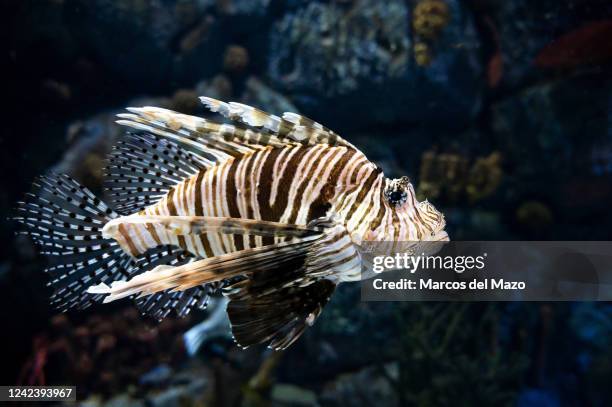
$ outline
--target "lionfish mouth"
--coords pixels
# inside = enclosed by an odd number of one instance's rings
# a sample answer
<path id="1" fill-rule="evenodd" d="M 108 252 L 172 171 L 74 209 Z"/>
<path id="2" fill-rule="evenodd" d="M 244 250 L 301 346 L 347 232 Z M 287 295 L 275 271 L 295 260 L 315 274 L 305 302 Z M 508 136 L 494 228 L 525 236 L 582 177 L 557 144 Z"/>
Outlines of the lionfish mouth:
<path id="1" fill-rule="evenodd" d="M 434 241 L 450 241 L 449 234 L 445 231 L 446 223 L 445 218 L 443 214 L 439 213 L 439 221 L 433 225 L 432 235 L 429 240 Z"/>
<path id="2" fill-rule="evenodd" d="M 434 241 L 451 241 L 447 232 L 443 230 L 440 230 L 432 236 L 429 240 Z"/>

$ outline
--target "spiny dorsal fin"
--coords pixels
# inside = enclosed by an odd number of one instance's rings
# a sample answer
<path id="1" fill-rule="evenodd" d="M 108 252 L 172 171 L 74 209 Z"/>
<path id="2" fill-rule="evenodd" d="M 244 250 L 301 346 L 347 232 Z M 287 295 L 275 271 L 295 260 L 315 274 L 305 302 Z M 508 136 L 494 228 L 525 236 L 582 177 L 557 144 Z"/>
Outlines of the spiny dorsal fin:
<path id="1" fill-rule="evenodd" d="M 283 134 L 282 129 L 283 121 L 280 117 L 265 112 L 247 105 L 235 102 L 226 103 L 209 97 L 200 97 L 200 100 L 210 111 L 218 113 L 225 117 L 243 124 L 258 130 L 262 130 L 272 134 Z"/>
<path id="2" fill-rule="evenodd" d="M 254 131 L 237 125 L 216 123 L 199 117 L 183 114 L 162 108 L 146 106 L 139 108 L 131 107 L 126 109 L 131 113 L 123 113 L 116 116 L 120 118 L 116 123 L 155 134 L 172 140 L 192 152 L 210 157 L 216 162 L 221 162 L 230 157 L 242 155 L 267 146 L 280 147 L 287 146 L 287 142 L 268 134 Z"/>
<path id="3" fill-rule="evenodd" d="M 209 97 L 200 97 L 201 102 L 210 110 L 218 113 L 229 119 L 246 125 L 258 131 L 264 131 L 279 138 L 281 140 L 291 141 L 306 145 L 322 144 L 337 145 L 341 145 L 356 149 L 352 144 L 342 138 L 334 132 L 318 123 L 313 120 L 295 113 L 286 112 L 280 117 L 263 111 L 251 106 L 235 102 L 226 103 Z"/>

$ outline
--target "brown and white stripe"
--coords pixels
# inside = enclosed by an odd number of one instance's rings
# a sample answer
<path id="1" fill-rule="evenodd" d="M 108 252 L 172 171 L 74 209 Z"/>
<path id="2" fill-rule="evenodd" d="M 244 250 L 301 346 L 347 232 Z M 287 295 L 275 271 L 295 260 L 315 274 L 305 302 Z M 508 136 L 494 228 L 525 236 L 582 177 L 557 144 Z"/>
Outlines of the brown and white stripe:
<path id="1" fill-rule="evenodd" d="M 416 202 L 413 188 L 409 188 L 409 197 L 403 208 L 394 208 L 386 202 L 383 192 L 388 182 L 380 171 L 359 152 L 343 146 L 331 147 L 327 145 L 301 146 L 290 145 L 280 148 L 269 147 L 228 159 L 220 164 L 201 171 L 175 186 L 162 200 L 131 217 L 164 216 L 204 216 L 214 218 L 233 218 L 269 221 L 284 224 L 306 225 L 315 218 L 333 216 L 335 221 L 345 226 L 353 243 L 361 244 L 363 240 L 415 241 L 429 239 L 442 222 L 430 204 Z M 150 223 L 126 222 L 119 228 L 120 240 L 132 255 L 136 256 L 160 244 L 177 245 L 199 257 L 205 258 L 272 243 L 269 237 L 248 235 L 248 230 L 234 229 L 231 234 L 202 229 L 201 233 L 178 234 L 150 219 Z M 276 236 L 275 242 L 287 239 L 283 236 Z"/>
<path id="2" fill-rule="evenodd" d="M 130 114 L 120 115 L 120 123 L 183 143 L 211 160 L 208 166 L 175 185 L 162 199 L 132 216 L 199 216 L 277 222 L 283 224 L 306 225 L 315 218 L 330 217 L 344 227 L 353 243 L 360 244 L 364 241 L 412 241 L 445 239 L 443 216 L 429 204 L 417 202 L 413 186 L 408 183 L 405 203 L 400 206 L 390 205 L 383 192 L 393 183 L 354 146 L 320 124 L 294 113 L 286 113 L 279 117 L 239 103 L 227 103 L 208 98 L 200 98 L 210 110 L 233 120 L 238 124 L 222 124 L 153 107 L 129 108 Z M 118 230 L 126 249 L 135 256 L 160 244 L 177 245 L 199 257 L 205 258 L 284 241 L 288 237 L 280 235 L 272 236 L 253 235 L 246 232 L 232 234 L 202 230 L 200 234 L 180 235 L 154 224 L 128 223 Z"/>

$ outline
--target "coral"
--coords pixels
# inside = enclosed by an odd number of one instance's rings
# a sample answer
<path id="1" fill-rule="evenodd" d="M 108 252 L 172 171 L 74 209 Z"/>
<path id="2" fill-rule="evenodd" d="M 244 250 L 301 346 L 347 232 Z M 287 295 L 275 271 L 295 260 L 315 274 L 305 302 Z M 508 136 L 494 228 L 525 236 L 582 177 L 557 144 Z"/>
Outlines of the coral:
<path id="1" fill-rule="evenodd" d="M 121 133 L 114 124 L 114 116 L 106 113 L 102 113 L 85 120 L 78 120 L 68 126 L 65 137 L 70 146 L 66 151 L 61 159 L 52 169 L 57 172 L 71 174 L 92 188 L 100 189 L 104 177 L 103 170 L 105 165 L 104 160 L 111 145 Z"/>
<path id="2" fill-rule="evenodd" d="M 170 91 L 172 83 L 193 83 L 207 76 L 212 76 L 220 66 L 222 53 L 226 43 L 220 28 L 220 21 L 214 15 L 214 2 L 209 0 L 197 1 L 171 0 L 162 2 L 141 0 L 120 1 L 98 0 L 70 0 L 71 5 L 66 12 L 70 17 L 67 23 L 68 27 L 79 33 L 78 39 L 96 58 L 104 61 L 103 68 L 117 78 L 136 86 L 142 86 L 143 92 L 161 93 Z"/>
<path id="3" fill-rule="evenodd" d="M 244 92 L 240 99 L 245 103 L 253 106 L 257 106 L 262 109 L 271 112 L 298 112 L 298 108 L 287 98 L 273 89 L 267 86 L 261 81 L 254 77 L 250 77 L 246 82 Z"/>
<path id="4" fill-rule="evenodd" d="M 442 198 L 452 202 L 458 202 L 465 197 L 470 203 L 474 203 L 492 195 L 498 189 L 503 177 L 503 172 L 501 168 L 501 156 L 500 152 L 494 152 L 485 157 L 477 157 L 470 165 L 470 158 L 459 154 L 449 153 L 436 154 L 432 151 L 427 151 L 422 155 L 420 171 L 420 180 L 417 192 L 421 199 L 435 199 Z"/>
<path id="5" fill-rule="evenodd" d="M 520 205 L 516 211 L 516 221 L 521 227 L 526 229 L 530 232 L 537 232 L 545 229 L 551 225 L 553 221 L 553 215 L 549 207 L 543 203 L 538 201 L 526 201 Z"/>
<path id="6" fill-rule="evenodd" d="M 247 50 L 243 47 L 236 45 L 229 45 L 225 51 L 224 56 L 223 63 L 223 67 L 226 72 L 235 73 L 240 73 L 244 71 L 247 67 L 249 63 L 249 56 Z"/>
<path id="7" fill-rule="evenodd" d="M 413 10 L 412 19 L 412 26 L 415 39 L 413 51 L 416 63 L 421 66 L 426 66 L 430 64 L 432 60 L 432 47 L 445 27 L 449 24 L 451 16 L 449 7 L 444 0 L 422 0 L 416 4 Z"/>
<path id="8" fill-rule="evenodd" d="M 398 372 L 395 376 L 383 365 L 379 366 L 379 373 L 388 380 L 396 393 L 401 405 L 480 405 L 484 404 L 511 405 L 517 395 L 521 376 L 527 365 L 527 359 L 523 354 L 506 348 L 500 334 L 500 307 L 494 304 L 486 305 L 443 303 L 411 303 L 397 307 L 396 314 L 398 326 L 402 328 L 400 335 L 401 349 L 398 354 Z"/>
<path id="9" fill-rule="evenodd" d="M 420 66 L 425 66 L 429 65 L 432 61 L 432 57 L 430 47 L 429 45 L 423 42 L 418 42 L 414 44 L 414 48 L 413 50 L 416 63 Z"/>
<path id="10" fill-rule="evenodd" d="M 392 388 L 389 382 L 383 375 L 379 374 L 378 366 L 371 366 L 355 372 L 345 373 L 340 375 L 332 382 L 327 384 L 320 394 L 321 405 L 326 406 L 350 406 L 354 407 L 367 406 L 395 406 L 399 405 L 397 397 Z M 392 362 L 382 367 L 390 377 L 397 377 L 397 362 Z"/>
<path id="11" fill-rule="evenodd" d="M 578 29 L 572 31 L 555 40 L 550 44 L 543 48 L 536 57 L 534 61 L 537 66 L 543 68 L 572 68 L 583 65 L 593 65 L 605 63 L 612 61 L 612 50 L 608 43 L 609 39 L 612 34 L 612 20 L 592 22 Z"/>
<path id="12" fill-rule="evenodd" d="M 399 121 L 455 125 L 468 121 L 479 111 L 483 89 L 480 85 L 482 69 L 481 46 L 473 17 L 465 3 L 458 0 L 445 0 L 452 18 L 435 41 L 418 40 L 417 57 L 420 63 L 431 63 L 429 69 L 420 69 L 413 55 L 413 45 L 417 39 L 412 26 L 412 8 L 415 3 L 396 0 L 381 2 L 354 0 L 341 2 L 306 1 L 294 2 L 271 27 L 268 45 L 266 79 L 277 89 L 288 95 L 304 114 L 326 124 L 332 128 L 339 126 L 361 128 Z M 251 53 L 254 60 L 259 54 Z"/>
<path id="13" fill-rule="evenodd" d="M 486 157 L 481 157 L 477 159 L 470 170 L 469 175 L 467 180 L 466 191 L 469 200 L 473 203 L 489 196 L 495 192 L 499 186 L 503 176 L 503 172 L 501 168 L 501 154 L 498 152 L 494 152 Z"/>
<path id="14" fill-rule="evenodd" d="M 275 381 L 274 374 L 279 364 L 284 353 L 282 352 L 269 352 L 264 357 L 257 371 L 248 381 L 242 390 L 243 394 L 243 401 L 242 405 L 246 407 L 253 407 L 269 405 L 268 399 Z"/>
<path id="15" fill-rule="evenodd" d="M 179 42 L 179 48 L 182 53 L 188 53 L 196 49 L 208 39 L 211 34 L 212 28 L 215 22 L 214 18 L 210 16 L 207 16 L 201 20 L 200 23 L 183 36 Z"/>
<path id="16" fill-rule="evenodd" d="M 422 197 L 426 197 L 429 199 L 436 199 L 445 196 L 451 201 L 457 201 L 461 196 L 464 190 L 467 175 L 469 171 L 468 162 L 467 158 L 458 154 L 453 154 L 447 153 L 437 154 L 432 151 L 427 151 L 422 156 L 420 174 L 420 180 L 417 192 Z"/>
<path id="17" fill-rule="evenodd" d="M 421 201 L 423 196 L 427 196 L 431 199 L 435 199 L 440 196 L 441 190 L 441 183 L 436 181 L 437 177 L 439 179 L 437 162 L 438 162 L 436 154 L 432 151 L 427 151 L 422 154 L 420 172 L 420 179 L 417 192 Z"/>
<path id="18" fill-rule="evenodd" d="M 64 315 L 53 317 L 50 331 L 39 334 L 34 340 L 32 356 L 26 364 L 22 373 L 25 382 L 41 383 L 47 377 L 47 384 L 71 383 L 76 385 L 81 395 L 96 393 L 110 395 L 125 389 L 130 385 L 138 381 L 141 376 L 160 365 L 178 366 L 186 357 L 179 335 L 190 325 L 190 319 L 173 320 L 168 319 L 157 326 L 149 324 L 139 317 L 136 309 L 130 307 L 111 316 L 101 315 L 91 315 L 84 323 L 76 323 L 70 320 Z"/>
<path id="19" fill-rule="evenodd" d="M 171 105 L 171 109 L 185 114 L 195 114 L 200 107 L 200 103 L 198 99 L 198 94 L 194 90 L 188 89 L 178 89 L 172 97 Z"/>
<path id="20" fill-rule="evenodd" d="M 286 15 L 273 29 L 270 48 L 278 50 L 278 55 L 272 55 L 269 64 L 269 74 L 273 79 L 289 88 L 313 88 L 328 95 L 343 94 L 355 89 L 360 81 L 370 81 L 379 82 L 400 75 L 406 66 L 409 43 L 406 33 L 408 33 L 407 10 L 403 1 L 372 2 L 357 0 L 351 3 L 345 4 L 312 2 L 290 14 Z"/>
<path id="21" fill-rule="evenodd" d="M 412 23 L 415 34 L 422 39 L 429 40 L 435 40 L 443 29 L 447 26 L 450 20 L 450 12 L 447 4 L 442 0 L 421 0 L 415 7 L 413 11 L 413 18 Z"/>

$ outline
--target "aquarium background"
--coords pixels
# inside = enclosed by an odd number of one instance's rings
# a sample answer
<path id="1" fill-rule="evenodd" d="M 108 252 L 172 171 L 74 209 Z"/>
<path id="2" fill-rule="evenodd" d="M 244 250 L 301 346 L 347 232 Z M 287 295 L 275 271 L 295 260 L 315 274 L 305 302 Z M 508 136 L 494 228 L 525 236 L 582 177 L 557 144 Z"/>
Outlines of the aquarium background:
<path id="1" fill-rule="evenodd" d="M 384 1 L 214 0 L 3 0 L 3 116 L 0 149 L 2 170 L 0 290 L 2 342 L 1 384 L 71 384 L 90 405 L 179 406 L 502 405 L 533 406 L 604 406 L 612 403 L 612 305 L 601 303 L 361 303 L 358 284 L 341 286 L 313 328 L 284 353 L 273 353 L 261 346 L 238 351 L 220 320 L 211 325 L 200 349 L 190 356 L 182 334 L 207 318 L 207 311 L 158 323 L 141 317 L 129 301 L 59 315 L 49 307 L 44 263 L 27 237 L 14 234 L 18 226 L 8 219 L 36 175 L 51 171 L 68 173 L 101 195 L 105 155 L 124 130 L 114 123 L 114 115 L 127 106 L 156 105 L 191 114 L 205 114 L 197 95 L 244 102 L 273 113 L 297 111 L 330 127 L 359 147 L 390 176 L 409 175 L 422 199 L 426 197 L 446 215 L 448 231 L 453 240 L 610 240 L 612 225 L 612 3 L 606 0 L 388 0 Z"/>

